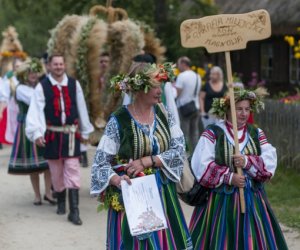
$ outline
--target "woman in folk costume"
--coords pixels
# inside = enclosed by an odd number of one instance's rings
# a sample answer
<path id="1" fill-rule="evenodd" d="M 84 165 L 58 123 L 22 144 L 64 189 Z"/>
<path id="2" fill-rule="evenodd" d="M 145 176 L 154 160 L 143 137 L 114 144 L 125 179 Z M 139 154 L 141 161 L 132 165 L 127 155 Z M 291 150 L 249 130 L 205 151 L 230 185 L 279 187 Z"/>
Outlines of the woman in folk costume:
<path id="1" fill-rule="evenodd" d="M 16 130 L 17 126 L 17 116 L 19 112 L 17 104 L 15 100 L 15 94 L 16 88 L 19 83 L 15 75 L 15 72 L 22 63 L 23 59 L 16 57 L 12 63 L 12 70 L 8 71 L 4 76 L 0 85 L 0 114 L 1 120 L 0 124 L 1 128 L 0 133 L 0 143 L 12 144 L 13 143 Z"/>
<path id="2" fill-rule="evenodd" d="M 210 193 L 206 204 L 195 208 L 191 220 L 190 229 L 195 250 L 196 249 L 288 249 L 279 225 L 273 213 L 264 190 L 264 183 L 269 181 L 274 175 L 277 164 L 276 149 L 269 143 L 263 131 L 248 124 L 247 122 L 251 111 L 256 112 L 263 107 L 262 97 L 267 94 L 263 88 L 252 91 L 241 89 L 235 89 L 235 96 L 237 119 L 240 154 L 234 156 L 234 141 L 229 96 L 213 100 L 212 113 L 221 118 L 225 119 L 218 122 L 214 125 L 210 125 L 201 136 L 192 158 L 191 164 L 195 175 L 200 184 L 210 189 Z M 245 214 L 241 213 L 239 194 L 239 188 L 244 188 L 246 209 Z M 236 174 L 233 168 L 242 168 L 243 176 Z"/>
<path id="3" fill-rule="evenodd" d="M 177 196 L 175 185 L 181 178 L 185 156 L 185 143 L 183 134 L 170 112 L 165 109 L 159 102 L 162 93 L 161 84 L 173 77 L 173 72 L 170 64 L 158 65 L 146 63 L 134 63 L 128 76 L 123 75 L 114 77 L 111 81 L 112 87 L 116 90 L 133 93 L 134 99 L 132 104 L 123 106 L 112 114 L 97 149 L 92 170 L 92 177 L 91 194 L 100 194 L 100 200 L 109 206 L 107 226 L 107 240 L 106 245 L 107 249 L 192 249 L 191 239 L 186 224 Z M 131 237 L 120 191 L 120 183 L 122 179 L 130 183 L 130 179 L 149 174 L 155 174 L 168 225 L 167 229 L 154 232 L 144 237 Z"/>
<path id="4" fill-rule="evenodd" d="M 6 143 L 5 136 L 6 125 L 7 115 L 6 106 L 6 102 L 0 101 L 0 150 L 2 147 L 2 143 Z M 0 79 L 0 93 L 3 86 L 3 80 L 1 76 Z"/>
<path id="5" fill-rule="evenodd" d="M 48 201 L 52 205 L 56 204 L 52 197 L 51 188 L 51 177 L 46 160 L 43 158 L 44 148 L 39 147 L 34 143 L 30 142 L 25 135 L 25 123 L 27 112 L 35 87 L 38 82 L 39 76 L 43 73 L 43 69 L 41 63 L 38 59 L 32 58 L 34 59 L 29 59 L 19 66 L 17 73 L 19 84 L 16 89 L 16 100 L 19 107 L 18 123 L 13 146 L 9 163 L 8 173 L 13 174 L 29 174 L 35 195 L 34 205 L 42 205 L 40 190 L 39 177 L 39 173 L 43 172 L 45 180 L 45 192 L 44 199 Z"/>

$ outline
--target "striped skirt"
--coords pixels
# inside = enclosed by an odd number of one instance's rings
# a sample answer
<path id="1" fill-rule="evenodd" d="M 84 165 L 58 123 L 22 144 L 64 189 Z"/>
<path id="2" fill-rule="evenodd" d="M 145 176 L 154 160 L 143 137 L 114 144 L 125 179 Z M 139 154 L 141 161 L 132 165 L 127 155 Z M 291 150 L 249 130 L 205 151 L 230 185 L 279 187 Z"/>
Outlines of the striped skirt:
<path id="1" fill-rule="evenodd" d="M 145 250 L 173 250 L 193 249 L 191 239 L 185 220 L 177 195 L 175 185 L 174 183 L 170 181 L 166 184 L 158 184 L 161 198 L 167 221 L 168 227 L 169 228 L 151 233 L 147 239 L 140 240 L 136 237 L 132 237 L 129 229 L 126 214 L 123 212 L 116 212 L 115 210 L 109 209 L 108 213 L 107 230 L 107 236 L 106 249 L 113 250 L 117 250 L 121 249 L 128 250 L 136 249 Z"/>
<path id="2" fill-rule="evenodd" d="M 23 122 L 19 122 L 17 128 L 15 136 L 12 150 L 9 163 L 8 173 L 13 174 L 29 174 L 35 172 L 39 172 L 48 169 L 47 161 L 43 157 L 44 149 L 36 146 L 35 143 L 30 142 L 27 138 L 25 134 L 25 125 Z"/>
<path id="3" fill-rule="evenodd" d="M 259 250 L 276 250 L 274 249 L 283 250 L 288 249 L 279 225 L 272 211 L 264 190 L 262 185 L 255 187 L 250 187 L 250 183 L 248 180 L 245 190 L 246 211 L 243 215 L 240 211 L 240 202 L 238 188 L 232 188 L 228 189 L 228 186 L 223 186 L 211 192 L 207 203 L 200 207 L 196 207 L 191 218 L 190 229 L 194 249 L 205 249 L 209 250 L 222 249 L 235 250 L 233 249 L 248 250 L 256 249 Z"/>

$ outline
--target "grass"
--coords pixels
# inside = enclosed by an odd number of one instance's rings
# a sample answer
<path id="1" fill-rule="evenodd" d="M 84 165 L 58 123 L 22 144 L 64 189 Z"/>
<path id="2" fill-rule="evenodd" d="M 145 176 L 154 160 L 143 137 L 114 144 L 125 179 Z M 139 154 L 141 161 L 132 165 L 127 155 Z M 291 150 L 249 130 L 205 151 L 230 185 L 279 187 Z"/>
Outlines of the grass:
<path id="1" fill-rule="evenodd" d="M 265 185 L 268 198 L 274 211 L 276 215 L 278 220 L 285 225 L 291 227 L 296 228 L 300 231 L 300 172 L 294 169 L 286 168 L 283 166 L 278 166 L 274 178 L 270 182 Z"/>

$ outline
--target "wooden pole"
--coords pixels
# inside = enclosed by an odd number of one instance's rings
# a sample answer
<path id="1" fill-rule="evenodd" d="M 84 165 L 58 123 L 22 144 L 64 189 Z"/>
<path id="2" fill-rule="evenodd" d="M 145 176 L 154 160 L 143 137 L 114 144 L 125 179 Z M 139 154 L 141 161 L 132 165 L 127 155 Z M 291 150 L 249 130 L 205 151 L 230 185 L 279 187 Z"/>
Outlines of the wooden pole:
<path id="1" fill-rule="evenodd" d="M 230 52 L 226 50 L 225 54 L 228 83 L 229 94 L 230 98 L 230 105 L 232 120 L 233 132 L 234 136 L 235 150 L 235 155 L 240 154 L 239 145 L 238 134 L 237 121 L 235 103 L 234 92 L 232 74 L 231 61 L 230 56 Z M 243 213 L 245 213 L 245 203 L 244 190 L 243 188 L 239 188 L 241 211 Z M 237 172 L 239 175 L 243 175 L 241 168 L 237 168 Z"/>

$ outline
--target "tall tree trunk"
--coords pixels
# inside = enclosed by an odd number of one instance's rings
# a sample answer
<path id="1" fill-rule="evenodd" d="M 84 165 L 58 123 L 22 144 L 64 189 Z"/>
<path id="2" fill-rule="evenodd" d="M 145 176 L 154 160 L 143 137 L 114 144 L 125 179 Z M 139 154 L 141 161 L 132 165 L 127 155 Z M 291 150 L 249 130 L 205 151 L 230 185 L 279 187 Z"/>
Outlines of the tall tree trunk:
<path id="1" fill-rule="evenodd" d="M 155 15 L 156 31 L 159 37 L 161 36 L 160 34 L 164 32 L 167 21 L 168 11 L 168 1 L 166 0 L 156 0 L 154 1 L 155 5 Z"/>

